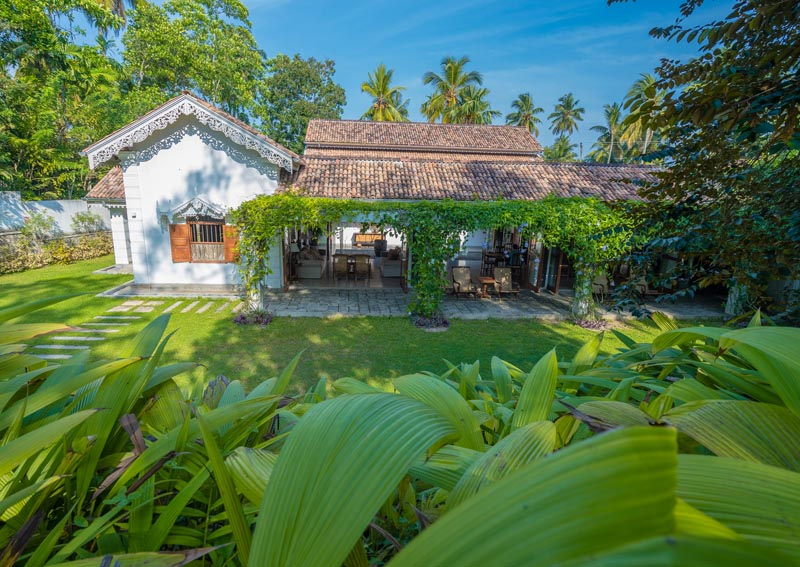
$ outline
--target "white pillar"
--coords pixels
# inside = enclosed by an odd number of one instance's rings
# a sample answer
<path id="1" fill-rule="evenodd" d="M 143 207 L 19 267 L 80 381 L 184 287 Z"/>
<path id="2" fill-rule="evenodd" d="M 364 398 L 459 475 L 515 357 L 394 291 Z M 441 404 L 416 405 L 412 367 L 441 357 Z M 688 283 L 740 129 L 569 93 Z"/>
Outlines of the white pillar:
<path id="1" fill-rule="evenodd" d="M 129 249 L 130 245 L 127 227 L 126 207 L 110 207 L 110 222 L 115 260 L 115 264 L 120 265 L 126 265 L 130 263 Z"/>

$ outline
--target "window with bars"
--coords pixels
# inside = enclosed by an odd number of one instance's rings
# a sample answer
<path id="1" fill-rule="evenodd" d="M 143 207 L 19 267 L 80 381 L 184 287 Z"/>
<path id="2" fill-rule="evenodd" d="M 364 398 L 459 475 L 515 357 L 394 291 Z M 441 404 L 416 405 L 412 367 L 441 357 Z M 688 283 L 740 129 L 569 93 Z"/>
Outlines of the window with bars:
<path id="1" fill-rule="evenodd" d="M 202 221 L 200 222 L 189 222 L 191 233 L 191 239 L 192 243 L 210 244 L 212 243 L 221 244 L 224 242 L 223 231 L 223 222 L 208 222 Z"/>
<path id="2" fill-rule="evenodd" d="M 212 219 L 208 220 L 187 219 L 187 224 L 170 224 L 170 238 L 173 262 L 208 263 L 227 263 L 237 261 L 237 253 L 238 235 L 236 227 L 224 224 L 224 222 Z"/>

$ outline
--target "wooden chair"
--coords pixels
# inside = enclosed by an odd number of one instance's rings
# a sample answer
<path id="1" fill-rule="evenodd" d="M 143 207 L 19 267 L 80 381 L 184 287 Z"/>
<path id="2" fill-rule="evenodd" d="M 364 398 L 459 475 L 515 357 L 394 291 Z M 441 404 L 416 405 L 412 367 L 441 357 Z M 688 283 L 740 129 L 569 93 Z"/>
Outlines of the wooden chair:
<path id="1" fill-rule="evenodd" d="M 497 263 L 497 258 L 493 254 L 489 254 L 486 250 L 483 250 L 482 256 L 482 260 L 481 275 L 486 276 L 492 276 L 495 267 Z"/>
<path id="2" fill-rule="evenodd" d="M 361 279 L 369 280 L 370 274 L 370 270 L 371 264 L 369 256 L 363 255 L 355 255 L 354 257 L 355 261 L 354 266 L 354 276 L 356 280 Z"/>
<path id="3" fill-rule="evenodd" d="M 605 273 L 600 273 L 594 280 L 592 283 L 592 294 L 598 296 L 601 303 L 603 303 L 605 299 L 606 294 L 610 291 L 610 283 L 608 278 Z"/>
<path id="4" fill-rule="evenodd" d="M 338 254 L 333 256 L 334 261 L 333 265 L 333 269 L 334 279 L 337 280 L 341 278 L 348 279 L 349 277 L 348 258 L 344 255 Z"/>
<path id="5" fill-rule="evenodd" d="M 478 285 L 472 280 L 470 268 L 467 266 L 454 266 L 452 269 L 453 293 L 457 297 L 461 294 L 470 294 L 475 295 L 478 291 Z"/>
<path id="6" fill-rule="evenodd" d="M 513 294 L 518 300 L 519 296 L 519 287 L 513 283 L 512 276 L 512 268 L 508 267 L 498 267 L 494 269 L 495 289 L 499 298 L 504 294 Z"/>

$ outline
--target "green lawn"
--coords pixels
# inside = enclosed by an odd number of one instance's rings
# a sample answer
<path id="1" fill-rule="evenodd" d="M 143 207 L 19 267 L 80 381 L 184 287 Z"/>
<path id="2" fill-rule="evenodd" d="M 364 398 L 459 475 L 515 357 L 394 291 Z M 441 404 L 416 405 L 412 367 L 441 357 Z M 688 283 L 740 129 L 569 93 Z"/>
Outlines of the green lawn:
<path id="1" fill-rule="evenodd" d="M 212 308 L 202 314 L 177 312 L 172 315 L 168 331 L 175 331 L 166 351 L 165 362 L 192 361 L 202 364 L 188 379 L 203 379 L 222 374 L 231 379 L 240 379 L 249 387 L 276 374 L 301 350 L 306 350 L 296 373 L 295 390 L 303 389 L 325 375 L 333 379 L 349 376 L 384 386 L 394 377 L 422 370 L 441 372 L 446 369 L 443 358 L 455 363 L 479 361 L 487 369 L 494 354 L 527 370 L 543 354 L 555 346 L 560 359 L 569 358 L 594 333 L 568 323 L 541 323 L 529 320 L 452 321 L 451 329 L 443 333 L 428 333 L 413 327 L 407 318 L 375 317 L 277 318 L 266 328 L 236 326 L 229 311 L 218 314 Z M 90 294 L 69 300 L 27 316 L 26 322 L 60 322 L 78 325 L 120 303 L 121 299 L 99 298 L 93 295 L 127 280 L 129 276 L 93 275 L 92 271 L 110 264 L 113 259 L 105 257 L 67 266 L 53 266 L 18 274 L 0 276 L 0 307 L 59 294 L 84 292 Z M 156 312 L 143 314 L 143 319 L 92 348 L 95 355 L 105 357 L 119 356 L 120 346 L 155 316 Z M 617 327 L 637 340 L 646 340 L 655 333 L 655 327 L 649 322 L 630 321 Z M 621 344 L 608 332 L 603 350 L 610 353 Z M 166 307 L 174 300 L 164 299 Z M 48 342 L 45 336 L 38 343 Z"/>

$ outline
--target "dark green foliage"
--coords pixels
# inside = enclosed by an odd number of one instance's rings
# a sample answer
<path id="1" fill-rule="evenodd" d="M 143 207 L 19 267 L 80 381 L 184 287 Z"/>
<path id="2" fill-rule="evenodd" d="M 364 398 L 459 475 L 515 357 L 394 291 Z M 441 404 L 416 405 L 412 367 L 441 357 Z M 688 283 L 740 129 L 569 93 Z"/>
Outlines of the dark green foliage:
<path id="1" fill-rule="evenodd" d="M 737 301 L 732 310 L 765 303 L 764 290 L 769 280 L 797 280 L 800 261 L 800 217 L 797 206 L 800 195 L 800 48 L 800 4 L 778 0 L 735 0 L 727 17 L 707 24 L 688 26 L 684 22 L 704 1 L 684 1 L 676 24 L 652 30 L 651 36 L 677 41 L 696 42 L 702 55 L 687 61 L 664 61 L 656 71 L 658 79 L 627 102 L 635 119 L 651 130 L 664 131 L 663 148 L 654 154 L 669 166 L 646 194 L 655 202 L 650 223 L 663 238 L 650 247 L 656 255 L 664 251 L 704 257 L 702 284 L 723 283 L 736 290 Z"/>
<path id="2" fill-rule="evenodd" d="M 312 57 L 304 60 L 298 53 L 291 57 L 284 54 L 280 54 L 267 62 L 268 75 L 261 84 L 261 101 L 256 111 L 262 123 L 262 129 L 268 136 L 297 153 L 303 153 L 305 133 L 309 120 L 316 118 L 339 119 L 346 103 L 345 89 L 334 82 L 335 64 L 332 60 L 320 61 Z"/>

